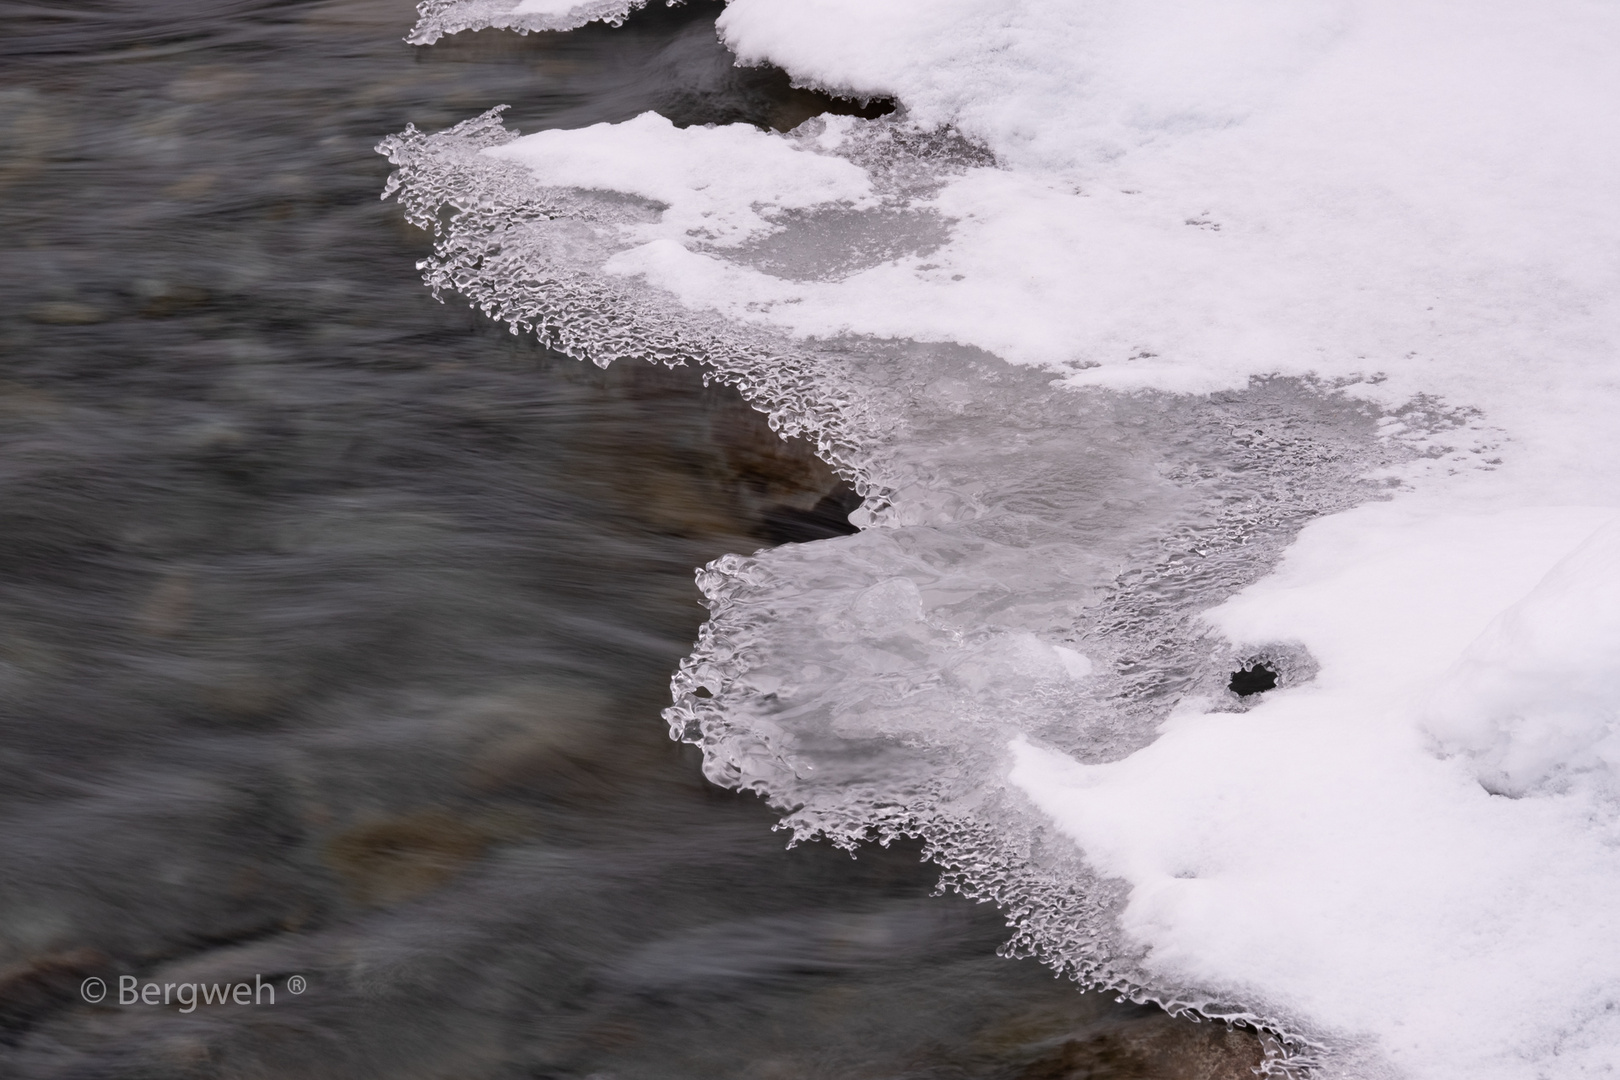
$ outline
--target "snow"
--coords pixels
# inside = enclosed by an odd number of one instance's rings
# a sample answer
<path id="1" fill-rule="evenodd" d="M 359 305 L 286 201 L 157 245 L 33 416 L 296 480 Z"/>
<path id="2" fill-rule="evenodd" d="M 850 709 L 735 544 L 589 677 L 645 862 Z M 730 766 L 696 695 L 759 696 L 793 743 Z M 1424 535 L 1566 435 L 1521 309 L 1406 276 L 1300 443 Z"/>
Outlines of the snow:
<path id="1" fill-rule="evenodd" d="M 566 16 L 584 6 L 577 0 L 521 0 L 512 10 L 513 15 L 529 15 Z"/>
<path id="2" fill-rule="evenodd" d="M 779 64 L 803 84 L 899 101 L 900 120 L 820 119 L 787 136 L 738 125 L 679 129 L 660 117 L 528 136 L 484 152 L 523 165 L 541 187 L 613 192 L 646 202 L 645 212 L 593 225 L 611 251 L 591 272 L 805 345 L 836 339 L 937 343 L 975 348 L 1079 390 L 1205 395 L 1269 374 L 1307 376 L 1388 408 L 1416 400 L 1476 411 L 1469 430 L 1388 477 L 1403 484 L 1393 500 L 1330 515 L 1304 528 L 1277 569 L 1203 617 L 1234 650 L 1290 649 L 1315 661 L 1310 680 L 1268 692 L 1243 711 L 1211 698 L 1184 700 L 1152 743 L 1114 761 L 1084 761 L 1047 743 L 1015 709 L 994 717 L 1003 756 L 982 770 L 986 791 L 1008 779 L 1099 871 L 1130 886 L 1122 925 L 1160 987 L 1203 987 L 1295 1025 L 1328 1044 L 1327 1075 L 1516 1080 L 1612 1076 L 1620 1063 L 1620 430 L 1620 5 L 1592 0 L 1443 2 L 1379 0 L 732 0 L 718 28 L 741 62 Z M 790 581 L 797 558 L 820 573 L 781 604 L 850 638 L 904 633 L 933 643 L 884 664 L 936 663 L 907 686 L 1015 701 L 1032 684 L 1079 694 L 1102 678 L 1108 659 L 1060 643 L 1062 626 L 992 622 L 1046 576 L 965 543 L 948 551 L 961 586 L 950 624 L 928 605 L 930 539 L 917 539 L 873 582 L 836 562 L 879 541 L 780 557 L 770 581 Z M 807 259 L 796 273 L 759 258 L 760 243 L 837 247 L 815 223 L 839 213 L 895 232 L 893 250 L 876 259 Z M 908 158 L 900 136 L 945 128 L 987 149 L 994 160 Z M 950 506 L 984 506 L 994 486 L 988 452 L 981 475 L 917 495 Z M 901 441 L 926 420 L 920 392 L 892 407 Z M 785 755 L 782 731 L 759 720 L 759 760 Z M 975 393 L 966 365 L 943 381 L 962 412 Z M 956 706 L 910 706 L 907 739 Z M 838 712 L 836 732 L 861 735 L 867 705 Z M 870 673 L 844 670 L 849 700 L 880 702 L 857 692 Z M 565 2 L 526 0 L 520 9 L 565 16 Z M 940 446 L 997 445 L 991 429 Z M 904 490 L 887 524 L 908 520 Z"/>
<path id="3" fill-rule="evenodd" d="M 1487 789 L 1518 796 L 1593 782 L 1610 795 L 1620 795 L 1620 528 L 1612 522 L 1559 562 L 1528 594 L 1496 617 L 1463 654 L 1430 699 L 1426 725 L 1444 747 L 1468 754 Z"/>
<path id="4" fill-rule="evenodd" d="M 663 205 L 658 227 L 647 231 L 650 244 L 661 238 L 734 244 L 771 227 L 761 211 L 799 209 L 835 201 L 858 205 L 868 200 L 871 184 L 863 170 L 843 159 L 798 152 L 780 139 L 743 124 L 682 129 L 650 111 L 622 124 L 599 124 L 581 129 L 543 131 L 488 150 L 489 155 L 523 163 L 547 186 L 610 190 L 637 196 Z"/>
<path id="5" fill-rule="evenodd" d="M 1246 713 L 1215 712 L 1189 701 L 1152 745 L 1119 762 L 1088 766 L 1020 738 L 1011 777 L 1106 873 L 1131 883 L 1127 930 L 1151 951 L 1149 964 L 1171 982 L 1212 982 L 1310 1016 L 1327 1031 L 1370 1041 L 1393 1075 L 1442 1078 L 1611 1075 L 1620 1038 L 1620 856 L 1613 788 L 1513 799 L 1487 790 L 1505 761 L 1516 780 L 1547 779 L 1547 762 L 1613 770 L 1617 515 L 1607 509 L 1548 507 L 1462 517 L 1395 503 L 1365 507 L 1308 525 L 1280 569 L 1207 616 L 1237 643 L 1303 643 L 1322 665 L 1312 683 L 1271 693 Z M 1506 725 L 1498 718 L 1523 714 L 1541 723 Z"/>

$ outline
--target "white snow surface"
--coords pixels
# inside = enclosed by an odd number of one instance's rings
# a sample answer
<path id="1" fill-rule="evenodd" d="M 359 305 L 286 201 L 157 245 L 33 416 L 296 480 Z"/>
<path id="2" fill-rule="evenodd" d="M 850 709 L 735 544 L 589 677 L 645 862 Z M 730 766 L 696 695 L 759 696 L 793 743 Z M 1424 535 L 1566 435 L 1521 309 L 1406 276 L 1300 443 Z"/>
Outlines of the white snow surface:
<path id="1" fill-rule="evenodd" d="M 1125 926 L 1151 949 L 1149 964 L 1168 981 L 1219 982 L 1257 1001 L 1285 1003 L 1331 1029 L 1367 1038 L 1396 1075 L 1454 1078 L 1612 1075 L 1620 1042 L 1620 878 L 1612 802 L 1572 782 L 1540 799 L 1492 795 L 1505 767 L 1519 789 L 1557 776 L 1555 763 L 1614 775 L 1616 546 L 1620 514 L 1608 509 L 1543 507 L 1464 516 L 1398 503 L 1371 505 L 1308 525 L 1278 571 L 1208 614 L 1236 642 L 1303 642 L 1322 665 L 1312 683 L 1273 693 L 1247 713 L 1209 712 L 1189 701 L 1152 745 L 1121 761 L 1091 766 L 1019 739 L 1011 778 L 1106 872 L 1132 884 Z"/>
<path id="2" fill-rule="evenodd" d="M 838 201 L 857 207 L 870 202 L 871 183 L 863 170 L 844 159 L 800 152 L 782 140 L 744 124 L 679 129 L 660 115 L 650 112 L 618 125 L 600 124 L 583 129 L 542 131 L 488 151 L 489 155 L 524 163 L 550 186 L 617 191 L 663 204 L 658 222 L 643 229 L 652 250 L 662 250 L 659 239 L 735 244 L 770 228 L 761 212 L 803 208 Z"/>
<path id="3" fill-rule="evenodd" d="M 1620 777 L 1620 528 L 1611 523 L 1566 557 L 1531 591 L 1500 615 L 1465 652 L 1433 696 L 1426 725 L 1446 747 L 1459 749 L 1475 758 L 1480 776 L 1492 790 L 1518 796 L 1545 790 L 1557 791 L 1585 780 L 1611 788 Z"/>
<path id="4" fill-rule="evenodd" d="M 522 0 L 512 9 L 513 15 L 533 15 L 566 16 L 582 6 L 578 0 Z"/>
<path id="5" fill-rule="evenodd" d="M 793 280 L 730 261 L 691 238 L 652 242 L 614 264 L 693 305 L 819 337 L 853 333 L 980 346 L 1012 362 L 1045 365 L 1080 384 L 1199 391 L 1241 385 L 1252 372 L 1381 375 L 1385 400 L 1434 391 L 1479 408 L 1536 453 L 1515 455 L 1515 467 L 1540 469 L 1535 483 L 1565 485 L 1554 497 L 1591 501 L 1574 464 L 1620 454 L 1606 405 L 1615 388 L 1615 327 L 1620 324 L 1620 109 L 1620 13 L 1612 3 L 1429 3 L 1160 0 L 1149 4 L 958 0 L 929 4 L 843 0 L 734 0 L 719 27 L 742 61 L 774 61 L 802 80 L 852 93 L 895 95 L 918 126 L 949 124 L 991 149 L 997 166 L 962 170 L 906 205 L 939 214 L 952 225 L 944 248 L 892 259 L 833 280 Z M 712 131 L 651 132 L 645 118 L 620 126 L 619 159 L 633 187 L 685 138 L 701 156 Z M 754 139 L 763 184 L 778 184 L 787 169 L 771 144 L 791 145 L 807 171 L 842 148 L 861 122 L 834 117 L 818 139 Z M 735 152 L 714 157 L 706 179 L 683 163 L 672 170 L 695 194 L 744 166 Z M 595 128 L 576 137 L 602 148 L 610 135 Z"/>
<path id="6" fill-rule="evenodd" d="M 1478 410 L 1495 434 L 1402 473 L 1401 494 L 1307 525 L 1279 568 L 1205 616 L 1234 648 L 1301 648 L 1320 665 L 1313 679 L 1268 693 L 1244 711 L 1210 700 L 1184 700 L 1151 744 L 1111 762 L 1083 763 L 1037 736 L 1014 735 L 1000 772 L 1072 840 L 1091 867 L 1130 886 L 1122 927 L 1166 986 L 1197 985 L 1331 1036 L 1328 1075 L 1497 1080 L 1614 1076 L 1620 1069 L 1620 236 L 1620 6 L 1608 0 L 1294 0 L 731 0 L 719 30 L 741 61 L 778 63 L 804 84 L 899 101 L 904 129 L 951 128 L 991 151 L 995 162 L 942 167 L 927 185 L 885 185 L 867 151 L 872 122 L 831 117 L 786 136 L 739 126 L 677 129 L 659 117 L 530 136 L 484 152 L 525 165 L 541 186 L 616 191 L 653 204 L 647 215 L 622 224 L 604 272 L 730 320 L 808 340 L 855 337 L 969 345 L 1080 388 L 1201 394 L 1245 385 L 1253 374 L 1310 375 L 1387 406 L 1424 394 Z M 750 255 L 820 215 L 945 223 L 945 238 L 829 270 L 786 271 Z M 975 694 L 1059 675 L 1089 686 L 1101 661 L 1021 630 L 957 673 Z"/>

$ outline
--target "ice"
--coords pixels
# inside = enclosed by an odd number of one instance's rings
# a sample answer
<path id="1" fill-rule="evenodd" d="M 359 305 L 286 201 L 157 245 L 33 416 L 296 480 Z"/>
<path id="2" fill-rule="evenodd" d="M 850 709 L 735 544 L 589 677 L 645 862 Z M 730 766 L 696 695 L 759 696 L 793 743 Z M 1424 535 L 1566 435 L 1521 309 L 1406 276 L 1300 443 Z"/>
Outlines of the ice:
<path id="1" fill-rule="evenodd" d="M 420 0 L 418 21 L 407 40 L 414 44 L 431 44 L 446 35 L 471 29 L 504 28 L 521 32 L 570 30 L 598 21 L 619 25 L 632 11 L 644 6 L 647 0 Z"/>
<path id="2" fill-rule="evenodd" d="M 924 839 L 954 886 L 1005 906 L 1020 950 L 1124 995 L 1268 1029 L 1282 1072 L 1316 1064 L 1324 1076 L 1542 1080 L 1611 1075 L 1620 1041 L 1620 664 L 1620 440 L 1615 361 L 1620 348 L 1620 11 L 1613 4 L 1361 0 L 1204 2 L 733 0 L 718 26 L 741 61 L 779 63 L 800 83 L 899 102 L 883 120 L 821 117 L 784 136 L 739 126 L 676 128 L 658 117 L 518 138 L 491 114 L 432 137 L 411 131 L 385 143 L 408 214 L 441 235 L 427 280 L 583 359 L 698 363 L 818 449 L 865 495 L 857 535 L 724 558 L 699 573 L 712 618 L 674 683 L 673 732 L 702 746 L 710 778 L 767 795 L 799 837 Z M 1261 661 L 1278 674 L 1277 689 L 1239 699 L 1230 673 Z M 509 6 L 484 24 L 516 25 Z"/>

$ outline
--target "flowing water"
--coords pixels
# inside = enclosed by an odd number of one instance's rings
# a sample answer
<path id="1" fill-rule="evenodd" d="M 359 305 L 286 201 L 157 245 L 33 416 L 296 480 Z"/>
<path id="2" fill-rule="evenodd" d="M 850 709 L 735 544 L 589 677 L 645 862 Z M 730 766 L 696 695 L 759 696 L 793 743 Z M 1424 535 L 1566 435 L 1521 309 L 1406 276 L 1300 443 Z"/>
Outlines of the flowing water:
<path id="1" fill-rule="evenodd" d="M 431 245 L 377 197 L 390 168 L 371 147 L 409 122 L 434 130 L 502 103 L 522 130 L 623 120 L 653 108 L 680 124 L 743 121 L 785 130 L 822 111 L 883 111 L 793 89 L 780 71 L 736 68 L 714 37 L 715 6 L 697 4 L 555 35 L 464 34 L 420 50 L 401 42 L 414 14 L 401 0 L 97 0 L 66 7 L 0 3 L 0 266 L 0 816 L 0 1073 L 21 1077 L 1211 1077 L 1247 1075 L 1260 1053 L 1252 1035 L 1079 991 L 1033 961 L 997 957 L 1008 932 L 996 909 L 933 891 L 938 874 L 906 843 L 847 854 L 815 842 L 789 850 L 764 804 L 706 783 L 696 750 L 669 741 L 658 711 L 704 617 L 692 569 L 725 554 L 843 534 L 858 498 L 803 444 L 782 441 L 740 397 L 685 368 L 583 366 L 427 294 L 413 267 Z M 119 1004 L 119 978 L 160 985 L 273 982 L 275 1004 Z M 92 977 L 113 987 L 100 1004 L 82 1000 Z"/>

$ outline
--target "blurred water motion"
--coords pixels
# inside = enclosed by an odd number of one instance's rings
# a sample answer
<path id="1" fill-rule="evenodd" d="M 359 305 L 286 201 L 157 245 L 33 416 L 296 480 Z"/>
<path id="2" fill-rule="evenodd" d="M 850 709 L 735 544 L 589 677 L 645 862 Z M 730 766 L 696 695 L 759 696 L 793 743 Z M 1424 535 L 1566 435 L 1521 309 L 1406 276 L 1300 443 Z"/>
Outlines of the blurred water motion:
<path id="1" fill-rule="evenodd" d="M 620 30 L 596 26 L 566 35 L 466 34 L 424 51 L 400 43 L 413 12 L 403 0 L 100 0 L 56 8 L 0 3 L 0 555 L 0 1073 L 21 1077 L 1243 1077 L 1258 1058 L 1250 1037 L 1077 993 L 1032 962 L 997 959 L 1000 917 L 953 897 L 928 898 L 934 876 L 911 851 L 784 850 L 762 806 L 704 785 L 691 749 L 670 744 L 656 715 L 701 619 L 691 570 L 719 554 L 841 532 L 849 495 L 803 447 L 783 444 L 736 398 L 685 370 L 584 368 L 432 301 L 412 271 L 427 244 L 376 198 L 388 170 L 371 145 L 409 121 L 431 129 L 505 102 L 520 129 L 623 119 L 653 107 L 681 123 L 743 120 L 785 128 L 833 104 L 764 69 L 736 70 L 713 39 L 714 5 L 644 12 Z M 119 1005 L 119 977 L 162 985 L 273 982 L 275 1005 Z M 98 1006 L 80 1000 L 92 976 L 113 988 Z"/>

